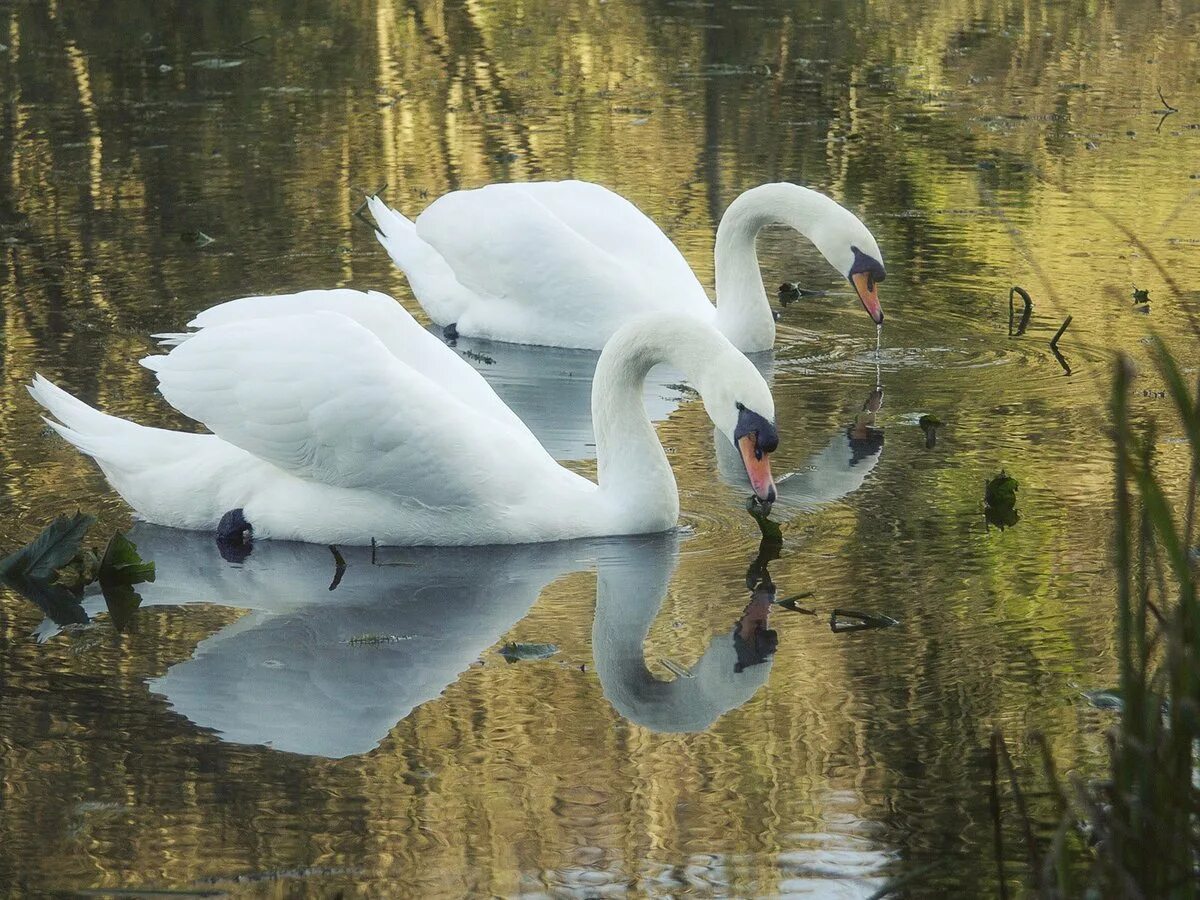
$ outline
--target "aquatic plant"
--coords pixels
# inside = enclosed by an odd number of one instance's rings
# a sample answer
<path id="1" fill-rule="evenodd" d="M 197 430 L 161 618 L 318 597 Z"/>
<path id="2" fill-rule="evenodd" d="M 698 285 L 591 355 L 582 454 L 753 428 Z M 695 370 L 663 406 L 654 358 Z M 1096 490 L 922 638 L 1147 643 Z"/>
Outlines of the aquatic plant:
<path id="1" fill-rule="evenodd" d="M 1035 894 L 1048 897 L 1075 896 L 1186 898 L 1200 897 L 1200 709 L 1200 615 L 1191 550 L 1195 534 L 1197 489 L 1200 478 L 1200 391 L 1191 393 L 1175 360 L 1160 339 L 1152 342 L 1153 356 L 1191 451 L 1182 511 L 1173 507 L 1154 463 L 1154 425 L 1138 426 L 1132 421 L 1128 402 L 1134 370 L 1125 357 L 1117 363 L 1111 400 L 1114 429 L 1116 508 L 1114 555 L 1117 603 L 1117 646 L 1121 677 L 1115 694 L 1119 721 L 1108 736 L 1109 780 L 1096 784 L 1072 778 L 1069 789 L 1057 772 L 1047 744 L 1038 734 L 1031 737 L 1043 755 L 1043 774 L 1058 812 L 1058 824 L 1048 841 L 1040 834 L 1027 798 L 1036 796 L 1023 788 L 1002 735 L 994 732 L 991 747 L 993 807 L 997 863 L 1002 896 L 1006 896 L 999 781 L 1004 770 L 1026 845 L 1030 884 Z"/>

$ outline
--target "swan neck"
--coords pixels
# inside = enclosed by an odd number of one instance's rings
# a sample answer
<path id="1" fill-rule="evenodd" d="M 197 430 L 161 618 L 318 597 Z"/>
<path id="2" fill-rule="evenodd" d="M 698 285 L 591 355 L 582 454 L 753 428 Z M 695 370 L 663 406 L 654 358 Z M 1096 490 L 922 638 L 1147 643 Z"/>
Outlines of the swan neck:
<path id="1" fill-rule="evenodd" d="M 645 409 L 643 398 L 645 378 L 655 365 L 673 361 L 668 347 L 650 330 L 627 327 L 618 331 L 607 343 L 597 364 L 592 393 L 592 414 L 596 443 L 599 487 L 618 519 L 616 534 L 664 530 L 673 526 L 678 518 L 678 490 L 666 454 Z"/>
<path id="2" fill-rule="evenodd" d="M 756 239 L 762 228 L 771 224 L 787 224 L 811 239 L 810 230 L 818 212 L 808 196 L 816 193 L 788 183 L 762 185 L 744 192 L 728 207 L 719 224 L 715 248 L 715 269 L 718 327 L 743 353 L 771 349 L 775 338 L 775 319 L 764 285 L 756 251 Z"/>

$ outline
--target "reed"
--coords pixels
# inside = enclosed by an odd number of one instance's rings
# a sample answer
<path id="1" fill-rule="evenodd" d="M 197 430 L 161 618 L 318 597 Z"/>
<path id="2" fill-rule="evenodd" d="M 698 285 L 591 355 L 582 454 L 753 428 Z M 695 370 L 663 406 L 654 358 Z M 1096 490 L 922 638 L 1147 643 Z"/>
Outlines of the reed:
<path id="1" fill-rule="evenodd" d="M 1002 734 L 994 733 L 991 749 L 997 868 L 1001 896 L 1007 895 L 1001 822 L 1003 813 L 999 773 L 1007 774 L 1011 812 L 1018 820 L 1028 866 L 1027 884 L 1033 895 L 1047 897 L 1085 896 L 1147 898 L 1197 898 L 1200 886 L 1200 618 L 1192 560 L 1200 461 L 1200 390 L 1190 391 L 1175 360 L 1161 341 L 1154 339 L 1151 352 L 1191 451 L 1183 503 L 1172 505 L 1155 465 L 1155 426 L 1138 426 L 1131 418 L 1128 400 L 1134 370 L 1124 357 L 1116 366 L 1111 401 L 1115 449 L 1115 487 L 1114 576 L 1116 580 L 1119 718 L 1108 737 L 1109 778 L 1101 783 L 1059 777 L 1045 740 L 1035 734 L 1033 741 L 1041 750 L 1042 776 L 1050 790 L 1036 793 L 1023 787 Z M 1029 799 L 1052 798 L 1059 824 L 1048 831 L 1034 815 Z"/>

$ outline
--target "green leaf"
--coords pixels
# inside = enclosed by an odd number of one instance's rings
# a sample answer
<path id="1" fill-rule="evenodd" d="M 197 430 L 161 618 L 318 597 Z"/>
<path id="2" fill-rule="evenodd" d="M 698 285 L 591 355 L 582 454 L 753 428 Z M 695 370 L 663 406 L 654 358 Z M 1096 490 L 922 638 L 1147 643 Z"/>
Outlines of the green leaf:
<path id="1" fill-rule="evenodd" d="M 143 582 L 153 582 L 155 578 L 155 563 L 143 561 L 137 552 L 136 545 L 122 534 L 117 532 L 110 540 L 101 563 L 99 575 L 102 586 L 131 585 Z"/>
<path id="2" fill-rule="evenodd" d="M 134 620 L 134 614 L 139 607 L 142 600 L 140 594 L 136 592 L 130 584 L 121 584 L 107 583 L 102 581 L 101 586 L 106 605 L 114 626 L 118 632 L 125 633 Z"/>
<path id="3" fill-rule="evenodd" d="M 1002 470 L 998 475 L 994 477 L 987 483 L 985 491 L 985 501 L 986 505 L 995 509 L 1011 509 L 1016 506 L 1018 486 L 1017 480 Z"/>
<path id="4" fill-rule="evenodd" d="M 0 577 L 0 583 L 15 591 L 39 608 L 45 616 L 58 625 L 79 624 L 87 624 L 89 618 L 80 601 L 79 595 L 67 587 L 50 583 L 44 579 L 32 580 L 23 576 L 11 577 Z"/>
<path id="5" fill-rule="evenodd" d="M 28 545 L 0 560 L 0 576 L 48 581 L 53 578 L 55 571 L 70 562 L 79 551 L 81 543 L 88 529 L 96 519 L 92 516 L 77 512 L 73 517 L 59 516 L 52 522 Z"/>

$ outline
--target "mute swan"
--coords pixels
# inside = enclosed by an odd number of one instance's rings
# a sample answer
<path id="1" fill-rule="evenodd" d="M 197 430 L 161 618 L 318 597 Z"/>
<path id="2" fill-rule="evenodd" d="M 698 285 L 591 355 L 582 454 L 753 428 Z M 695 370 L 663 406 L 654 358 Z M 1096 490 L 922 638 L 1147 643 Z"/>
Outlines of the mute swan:
<path id="1" fill-rule="evenodd" d="M 683 370 L 701 395 L 711 421 L 739 450 L 755 495 L 769 502 L 776 496 L 767 456 L 779 443 L 770 390 L 753 365 L 713 328 L 691 317 L 659 313 L 632 320 L 614 335 L 598 361 L 592 396 L 600 484 L 560 467 L 471 367 L 419 325 L 396 301 L 384 294 L 340 290 L 235 300 L 208 310 L 193 321 L 194 333 L 166 336 L 173 350 L 141 361 L 158 375 L 160 391 L 170 404 L 214 433 L 195 434 L 150 428 L 101 413 L 37 375 L 29 393 L 58 421 L 46 420 L 73 445 L 95 459 L 113 487 L 148 522 L 208 531 L 233 521 L 258 537 L 344 544 L 453 545 L 537 542 L 579 537 L 662 531 L 675 525 L 680 507 L 672 470 L 642 404 L 642 384 L 650 368 L 662 362 Z"/>
<path id="2" fill-rule="evenodd" d="M 685 260 L 659 227 L 625 198 L 599 185 L 578 181 L 497 184 L 443 195 L 411 222 L 377 197 L 367 198 L 380 242 L 407 276 L 418 301 L 434 321 L 464 336 L 519 343 L 597 349 L 629 318 L 651 311 L 673 311 L 713 323 L 738 349 L 748 353 L 772 348 L 776 323 L 764 288 L 755 248 L 756 235 L 766 224 L 787 224 L 809 239 L 839 273 L 849 280 L 867 312 L 877 324 L 884 320 L 875 285 L 885 277 L 882 254 L 873 236 L 856 216 L 819 192 L 789 183 L 765 184 L 742 193 L 720 219 L 715 248 L 716 309 Z"/>

